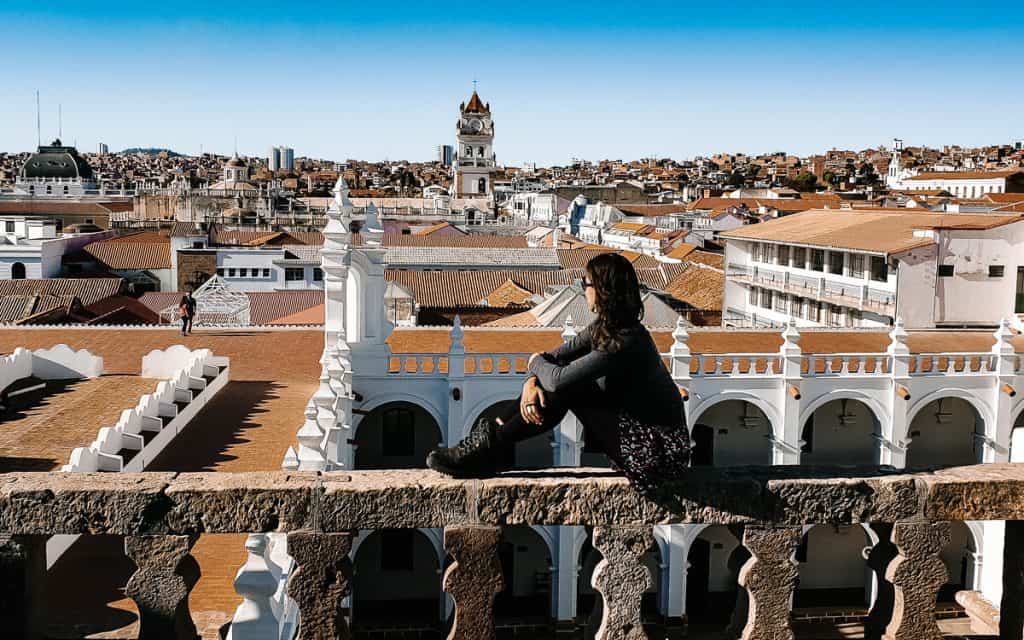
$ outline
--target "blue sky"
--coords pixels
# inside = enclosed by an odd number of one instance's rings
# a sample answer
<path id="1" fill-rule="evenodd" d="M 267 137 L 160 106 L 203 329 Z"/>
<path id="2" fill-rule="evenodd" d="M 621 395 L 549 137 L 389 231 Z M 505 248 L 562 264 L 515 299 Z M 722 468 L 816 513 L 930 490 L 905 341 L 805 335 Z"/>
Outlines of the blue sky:
<path id="1" fill-rule="evenodd" d="M 438 144 L 453 142 L 458 103 L 469 96 L 475 77 L 495 116 L 498 162 L 566 163 L 570 158 L 689 157 L 723 151 L 807 153 L 826 149 L 877 146 L 900 136 L 909 144 L 987 144 L 1024 138 L 1024 38 L 1024 9 L 1019 3 L 969 2 L 748 3 L 622 2 L 308 2 L 63 2 L 28 3 L 0 0 L 0 36 L 7 62 L 0 105 L 0 151 L 29 150 L 35 146 L 35 90 L 42 94 L 43 139 L 56 136 L 58 103 L 63 105 L 64 138 L 91 152 L 101 140 L 115 150 L 131 146 L 161 146 L 193 154 L 202 149 L 230 154 L 236 135 L 241 154 L 264 155 L 271 144 L 288 144 L 300 155 L 334 158 L 426 160 Z"/>

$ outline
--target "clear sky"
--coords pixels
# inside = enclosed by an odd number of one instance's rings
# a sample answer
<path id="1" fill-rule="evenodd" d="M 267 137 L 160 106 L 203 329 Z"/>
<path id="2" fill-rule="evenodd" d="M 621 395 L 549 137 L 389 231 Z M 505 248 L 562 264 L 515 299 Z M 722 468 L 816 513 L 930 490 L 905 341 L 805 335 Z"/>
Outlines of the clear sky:
<path id="1" fill-rule="evenodd" d="M 722 151 L 807 153 L 832 148 L 864 148 L 902 137 L 908 144 L 986 144 L 1024 139 L 1024 9 L 1020 3 L 979 1 L 741 2 L 483 2 L 303 2 L 81 1 L 47 0 L 43 2 L 0 2 L 0 37 L 6 60 L 0 96 L 0 151 L 25 151 L 36 145 L 35 90 L 41 93 L 44 142 L 56 135 L 58 103 L 62 104 L 64 140 L 92 152 L 100 140 L 115 150 L 133 146 L 167 147 L 186 153 L 231 152 L 236 135 L 241 154 L 265 155 L 270 144 L 292 145 L 300 157 L 425 160 L 434 157 L 436 145 L 453 142 L 458 103 L 468 98 L 476 77 L 482 99 L 490 101 L 496 124 L 495 150 L 501 163 L 564 163 L 574 156 L 588 159 L 663 156 L 682 158 Z"/>

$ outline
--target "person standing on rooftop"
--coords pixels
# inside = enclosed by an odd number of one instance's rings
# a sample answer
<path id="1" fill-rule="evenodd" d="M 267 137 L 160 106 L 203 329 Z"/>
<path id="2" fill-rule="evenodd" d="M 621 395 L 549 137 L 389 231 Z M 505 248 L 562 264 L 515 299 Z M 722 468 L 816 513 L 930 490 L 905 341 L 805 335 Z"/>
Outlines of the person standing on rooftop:
<path id="1" fill-rule="evenodd" d="M 553 351 L 531 355 L 518 410 L 496 421 L 480 420 L 462 442 L 451 448 L 437 448 L 428 455 L 427 467 L 457 477 L 486 477 L 499 471 L 502 450 L 522 440 L 543 434 L 556 427 L 571 410 L 601 449 L 639 492 L 647 495 L 688 465 L 690 448 L 680 393 L 663 362 L 652 337 L 642 323 L 643 309 L 639 282 L 632 264 L 618 253 L 604 253 L 589 260 L 583 285 L 588 306 L 597 315 L 594 321 L 576 336 Z"/>

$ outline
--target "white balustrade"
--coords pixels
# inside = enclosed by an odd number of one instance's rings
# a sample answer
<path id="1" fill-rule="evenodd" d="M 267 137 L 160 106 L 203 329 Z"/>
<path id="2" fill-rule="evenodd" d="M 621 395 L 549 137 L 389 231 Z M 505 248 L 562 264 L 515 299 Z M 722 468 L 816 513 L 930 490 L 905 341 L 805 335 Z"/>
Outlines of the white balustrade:
<path id="1" fill-rule="evenodd" d="M 815 377 L 837 375 L 888 375 L 890 371 L 889 355 L 880 353 L 837 353 L 833 354 L 804 354 L 804 374 L 809 377 Z"/>

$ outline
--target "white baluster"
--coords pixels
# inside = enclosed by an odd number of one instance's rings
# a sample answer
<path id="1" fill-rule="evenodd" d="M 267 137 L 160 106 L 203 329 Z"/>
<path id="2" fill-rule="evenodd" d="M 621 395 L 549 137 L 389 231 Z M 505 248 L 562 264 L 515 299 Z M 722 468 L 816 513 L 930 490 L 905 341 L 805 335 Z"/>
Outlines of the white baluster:
<path id="1" fill-rule="evenodd" d="M 279 637 L 279 622 L 273 611 L 272 598 L 278 588 L 278 582 L 266 561 L 268 534 L 252 534 L 247 537 L 245 545 L 248 554 L 246 562 L 239 570 L 234 581 L 235 590 L 243 598 L 243 602 L 237 608 L 227 636 L 227 640 L 271 640 Z"/>

